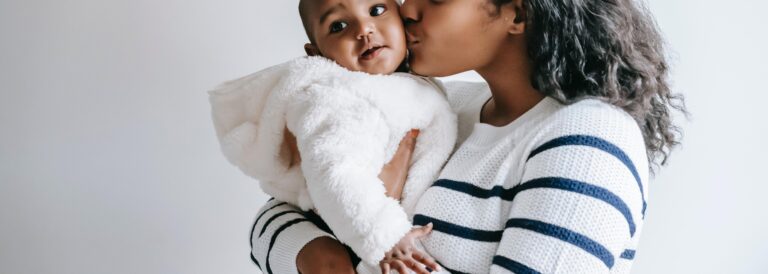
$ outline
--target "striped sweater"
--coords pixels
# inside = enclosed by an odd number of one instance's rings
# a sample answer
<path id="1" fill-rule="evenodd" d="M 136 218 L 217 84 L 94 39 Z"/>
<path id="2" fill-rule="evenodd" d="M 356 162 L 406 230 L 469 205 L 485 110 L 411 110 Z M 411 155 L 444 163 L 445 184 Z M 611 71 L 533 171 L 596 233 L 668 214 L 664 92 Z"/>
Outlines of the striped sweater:
<path id="1" fill-rule="evenodd" d="M 413 223 L 417 225 L 434 224 L 434 232 L 421 242 L 427 252 L 449 271 L 457 273 L 629 273 L 645 215 L 649 167 L 642 133 L 633 118 L 619 108 L 594 100 L 585 100 L 569 105 L 563 105 L 547 97 L 522 116 L 506 126 L 496 127 L 479 122 L 480 109 L 491 96 L 486 84 L 454 82 L 445 84 L 450 103 L 459 116 L 459 145 L 442 171 L 440 177 L 424 194 L 415 208 Z M 264 273 L 296 273 L 295 262 L 297 253 L 310 240 L 323 236 L 333 237 L 331 231 L 292 207 L 278 201 L 270 201 L 259 213 L 251 238 L 252 258 Z M 362 263 L 357 266 L 360 273 L 370 272 L 372 268 Z"/>

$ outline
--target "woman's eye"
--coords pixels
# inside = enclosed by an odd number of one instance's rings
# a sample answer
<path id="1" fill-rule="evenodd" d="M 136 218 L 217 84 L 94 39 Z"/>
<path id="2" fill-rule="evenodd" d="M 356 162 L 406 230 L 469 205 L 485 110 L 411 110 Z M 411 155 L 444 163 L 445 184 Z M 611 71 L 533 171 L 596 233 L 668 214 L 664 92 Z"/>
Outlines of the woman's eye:
<path id="1" fill-rule="evenodd" d="M 378 5 L 371 8 L 370 13 L 370 15 L 374 17 L 379 16 L 387 11 L 386 6 L 382 5 Z"/>
<path id="2" fill-rule="evenodd" d="M 330 28 L 330 32 L 332 33 L 336 33 L 341 31 L 345 29 L 348 25 L 347 23 L 339 21 L 331 23 Z"/>

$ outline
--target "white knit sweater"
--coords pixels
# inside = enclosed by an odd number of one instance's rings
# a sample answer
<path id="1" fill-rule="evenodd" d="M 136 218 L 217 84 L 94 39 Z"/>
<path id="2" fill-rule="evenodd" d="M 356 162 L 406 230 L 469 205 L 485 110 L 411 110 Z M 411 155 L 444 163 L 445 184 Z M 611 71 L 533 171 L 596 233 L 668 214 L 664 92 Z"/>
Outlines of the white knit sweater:
<path id="1" fill-rule="evenodd" d="M 377 264 L 384 256 L 412 227 L 412 213 L 418 199 L 436 178 L 456 144 L 456 118 L 441 89 L 431 80 L 405 73 L 375 75 L 350 71 L 328 59 L 320 57 L 302 57 L 226 83 L 210 92 L 213 120 L 225 157 L 245 173 L 257 179 L 265 193 L 306 210 L 315 209 L 334 231 L 337 238 L 352 248 L 368 264 Z M 417 140 L 410 171 L 400 201 L 386 196 L 384 187 L 378 176 L 383 166 L 392 158 L 405 134 L 413 128 L 424 131 Z M 291 166 L 283 136 L 286 128 L 295 135 L 302 160 L 300 165 Z"/>
<path id="2" fill-rule="evenodd" d="M 509 125 L 496 127 L 478 122 L 482 106 L 491 96 L 485 84 L 447 83 L 449 102 L 459 115 L 459 146 L 441 173 L 440 178 L 424 194 L 416 207 L 414 224 L 422 225 L 432 221 L 435 231 L 422 242 L 427 251 L 445 268 L 455 273 L 629 273 L 643 222 L 648 191 L 647 187 L 649 168 L 642 133 L 634 120 L 625 111 L 595 100 L 586 100 L 567 106 L 547 98 Z M 296 273 L 295 262 L 298 251 L 310 240 L 322 236 L 332 236 L 306 220 L 302 214 L 285 215 L 269 223 L 263 220 L 292 208 L 277 201 L 271 201 L 261 210 L 253 228 L 266 231 L 262 237 L 252 236 L 252 259 L 267 273 Z M 363 274 L 375 269 L 362 263 L 357 269 Z M 270 262 L 271 268 L 263 267 Z"/>

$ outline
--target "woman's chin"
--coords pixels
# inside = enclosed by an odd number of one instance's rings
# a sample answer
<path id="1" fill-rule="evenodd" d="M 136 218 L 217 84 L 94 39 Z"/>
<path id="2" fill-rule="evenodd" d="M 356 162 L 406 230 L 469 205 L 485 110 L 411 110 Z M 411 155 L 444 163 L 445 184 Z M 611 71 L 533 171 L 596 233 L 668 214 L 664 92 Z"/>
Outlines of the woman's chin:
<path id="1" fill-rule="evenodd" d="M 423 66 L 415 65 L 411 62 L 411 73 L 422 76 L 431 77 L 444 77 L 453 75 L 453 74 L 440 71 L 441 70 L 436 70 L 435 67 L 429 66 Z"/>
<path id="2" fill-rule="evenodd" d="M 449 69 L 445 68 L 446 63 L 434 62 L 428 62 L 422 59 L 411 56 L 409 65 L 410 67 L 411 73 L 422 76 L 433 77 L 444 77 L 452 75 L 457 73 L 450 73 Z"/>
<path id="3" fill-rule="evenodd" d="M 423 62 L 419 62 L 418 60 L 411 59 L 409 66 L 410 66 L 411 73 L 422 76 L 425 76 L 434 77 L 433 71 L 432 67 L 428 66 L 426 66 Z"/>

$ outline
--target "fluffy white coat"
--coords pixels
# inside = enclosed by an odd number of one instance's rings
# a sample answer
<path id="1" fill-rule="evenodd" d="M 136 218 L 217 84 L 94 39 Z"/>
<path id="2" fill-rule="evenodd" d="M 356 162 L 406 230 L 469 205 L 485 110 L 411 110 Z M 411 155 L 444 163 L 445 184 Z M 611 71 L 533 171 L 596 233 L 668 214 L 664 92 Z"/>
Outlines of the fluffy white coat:
<path id="1" fill-rule="evenodd" d="M 376 265 L 398 240 L 411 229 L 412 212 L 417 200 L 436 178 L 455 146 L 457 131 L 456 118 L 439 86 L 429 79 L 408 74 L 374 75 L 346 70 L 330 60 L 320 57 L 302 57 L 223 84 L 209 92 L 214 126 L 224 154 L 229 161 L 248 175 L 258 179 L 264 192 L 278 199 L 294 204 L 305 210 L 316 209 L 341 242 L 350 246 L 365 262 Z M 378 175 L 384 165 L 389 162 L 403 137 L 412 129 L 421 129 L 401 202 L 386 196 L 384 187 Z M 302 160 L 300 166 L 289 167 L 289 152 L 283 141 L 285 127 L 295 135 Z"/>

